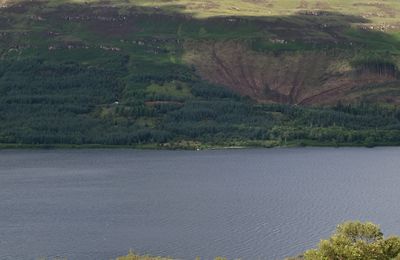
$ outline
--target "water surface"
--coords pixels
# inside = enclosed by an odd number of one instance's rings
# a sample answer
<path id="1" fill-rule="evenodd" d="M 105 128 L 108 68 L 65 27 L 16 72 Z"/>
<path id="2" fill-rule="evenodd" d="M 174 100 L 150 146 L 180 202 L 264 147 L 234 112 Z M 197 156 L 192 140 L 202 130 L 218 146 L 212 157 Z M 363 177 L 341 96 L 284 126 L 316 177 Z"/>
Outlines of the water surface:
<path id="1" fill-rule="evenodd" d="M 352 219 L 369 220 L 380 224 L 385 234 L 400 234 L 400 148 L 378 148 L 374 149 L 354 148 L 301 148 L 297 149 L 189 151 L 82 150 L 0 150 L 0 259 L 35 259 L 39 257 L 65 256 L 69 259 L 102 259 L 107 260 L 126 253 L 131 248 L 143 253 L 174 256 L 183 259 L 192 259 L 196 256 L 210 257 L 220 255 L 245 259 L 279 259 L 295 255 L 315 245 L 321 238 L 329 236 L 338 223 Z"/>

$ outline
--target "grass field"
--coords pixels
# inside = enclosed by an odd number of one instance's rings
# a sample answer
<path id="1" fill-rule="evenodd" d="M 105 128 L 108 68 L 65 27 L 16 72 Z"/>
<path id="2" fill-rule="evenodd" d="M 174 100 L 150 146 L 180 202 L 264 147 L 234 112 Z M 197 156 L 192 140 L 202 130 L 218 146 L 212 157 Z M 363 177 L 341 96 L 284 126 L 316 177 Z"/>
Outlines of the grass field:
<path id="1" fill-rule="evenodd" d="M 400 11 L 400 4 L 397 0 L 375 1 L 351 0 L 289 0 L 221 0 L 171 0 L 167 1 L 149 0 L 137 0 L 119 1 L 111 0 L 110 3 L 115 6 L 128 7 L 134 5 L 148 7 L 162 8 L 195 15 L 199 17 L 228 16 L 253 16 L 257 17 L 266 16 L 278 16 L 291 15 L 300 11 L 313 10 L 320 10 L 360 16 L 371 19 L 373 23 L 385 23 L 397 22 L 397 16 Z M 86 3 L 99 4 L 100 0 L 53 0 L 48 3 L 49 7 L 65 3 Z M 3 4 L 8 3 L 23 2 L 19 0 L 2 0 Z M 100 3 L 104 5 L 105 1 Z"/>
<path id="2" fill-rule="evenodd" d="M 120 1 L 112 0 L 107 2 L 95 0 L 55 0 L 47 2 L 46 6 L 53 7 L 61 4 L 70 3 L 90 3 L 96 5 L 102 5 L 108 3 L 114 6 L 123 7 L 127 8 L 133 6 L 138 6 L 156 8 L 160 8 L 174 12 L 180 12 L 194 15 L 202 18 L 220 16 L 251 16 L 255 17 L 274 16 L 283 16 L 292 15 L 299 12 L 310 11 L 317 11 L 319 10 L 363 17 L 369 20 L 374 24 L 398 24 L 398 16 L 400 12 L 400 4 L 398 0 L 375 1 L 351 0 L 279 0 L 181 0 L 170 0 L 166 1 L 150 0 L 134 0 Z M 2 5 L 8 5 L 14 3 L 23 2 L 23 0 L 1 0 Z"/>

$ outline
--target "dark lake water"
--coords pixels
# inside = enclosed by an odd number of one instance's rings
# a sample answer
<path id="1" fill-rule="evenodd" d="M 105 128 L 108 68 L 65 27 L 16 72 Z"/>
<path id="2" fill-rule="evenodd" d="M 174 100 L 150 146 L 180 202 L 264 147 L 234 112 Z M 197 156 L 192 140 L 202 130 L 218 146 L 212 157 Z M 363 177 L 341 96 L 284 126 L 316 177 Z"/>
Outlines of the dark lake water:
<path id="1" fill-rule="evenodd" d="M 36 259 L 40 257 L 64 256 L 69 259 L 108 260 L 127 253 L 129 249 L 157 255 L 169 255 L 182 259 L 192 259 L 196 256 L 210 257 L 219 255 L 247 259 L 279 259 L 295 255 L 315 245 L 322 238 L 329 236 L 337 224 L 345 220 L 359 219 L 372 221 L 380 224 L 385 234 L 400 234 L 400 148 L 377 148 L 373 149 L 355 148 L 300 148 L 298 149 L 187 151 L 84 150 L 10 150 L 0 151 L 0 259 Z"/>

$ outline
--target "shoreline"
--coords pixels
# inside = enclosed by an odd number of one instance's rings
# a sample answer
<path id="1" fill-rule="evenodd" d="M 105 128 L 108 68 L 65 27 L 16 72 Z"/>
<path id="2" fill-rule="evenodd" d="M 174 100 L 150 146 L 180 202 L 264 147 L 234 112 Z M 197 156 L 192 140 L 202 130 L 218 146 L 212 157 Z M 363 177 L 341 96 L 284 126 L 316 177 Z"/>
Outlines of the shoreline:
<path id="1" fill-rule="evenodd" d="M 325 143 L 311 143 L 307 144 L 301 143 L 291 143 L 283 145 L 276 144 L 270 145 L 259 144 L 243 145 L 215 145 L 203 144 L 198 146 L 184 145 L 176 145 L 168 146 L 161 144 L 126 145 L 114 145 L 92 144 L 76 145 L 78 144 L 6 144 L 0 143 L 0 150 L 26 150 L 30 149 L 35 150 L 76 150 L 87 149 L 91 150 L 102 149 L 120 149 L 143 150 L 177 151 L 196 151 L 219 150 L 231 150 L 254 149 L 270 149 L 293 148 L 365 148 L 394 147 L 400 147 L 400 143 L 386 144 L 388 143 L 364 144 L 357 143 L 353 144 L 345 143 L 341 144 Z"/>

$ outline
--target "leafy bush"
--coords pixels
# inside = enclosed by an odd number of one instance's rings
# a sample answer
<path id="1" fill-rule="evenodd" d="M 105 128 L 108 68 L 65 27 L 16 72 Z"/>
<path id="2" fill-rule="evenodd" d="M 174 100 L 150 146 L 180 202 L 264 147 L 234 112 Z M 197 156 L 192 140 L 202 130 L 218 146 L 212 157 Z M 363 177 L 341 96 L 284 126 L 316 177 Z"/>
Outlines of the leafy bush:
<path id="1" fill-rule="evenodd" d="M 343 259 L 350 260 L 381 260 L 400 259 L 400 237 L 392 237 L 384 238 L 383 234 L 378 226 L 370 222 L 363 223 L 358 221 L 354 222 L 347 222 L 338 226 L 335 233 L 328 239 L 320 242 L 317 249 L 309 250 L 304 254 L 305 260 L 339 260 Z"/>

